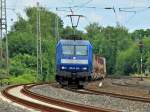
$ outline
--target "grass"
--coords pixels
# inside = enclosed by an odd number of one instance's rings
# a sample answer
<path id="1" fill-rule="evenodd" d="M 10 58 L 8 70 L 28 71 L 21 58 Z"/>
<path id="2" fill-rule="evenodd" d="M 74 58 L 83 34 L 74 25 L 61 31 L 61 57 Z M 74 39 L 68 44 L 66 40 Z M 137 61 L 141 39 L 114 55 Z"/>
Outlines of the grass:
<path id="1" fill-rule="evenodd" d="M 21 75 L 17 77 L 12 76 L 7 80 L 11 83 L 9 84 L 21 84 L 32 83 L 36 82 L 36 75 L 34 74 L 25 74 Z"/>

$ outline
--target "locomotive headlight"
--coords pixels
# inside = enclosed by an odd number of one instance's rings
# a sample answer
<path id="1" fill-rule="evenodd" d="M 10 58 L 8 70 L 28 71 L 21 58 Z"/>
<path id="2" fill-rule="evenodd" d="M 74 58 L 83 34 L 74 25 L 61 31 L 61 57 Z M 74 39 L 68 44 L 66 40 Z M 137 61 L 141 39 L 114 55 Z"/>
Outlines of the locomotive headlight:
<path id="1" fill-rule="evenodd" d="M 86 70 L 87 70 L 87 67 L 85 67 L 81 69 Z"/>
<path id="2" fill-rule="evenodd" d="M 66 69 L 66 67 L 62 66 L 62 68 L 61 66 L 62 70 Z"/>

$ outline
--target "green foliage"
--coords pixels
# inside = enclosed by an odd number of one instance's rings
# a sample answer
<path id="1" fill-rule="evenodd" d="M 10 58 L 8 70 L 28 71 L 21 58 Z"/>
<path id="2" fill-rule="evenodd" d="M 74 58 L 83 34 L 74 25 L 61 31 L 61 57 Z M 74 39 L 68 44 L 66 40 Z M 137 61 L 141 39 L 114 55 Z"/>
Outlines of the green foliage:
<path id="1" fill-rule="evenodd" d="M 36 67 L 36 57 L 26 54 L 22 55 L 23 54 L 18 54 L 18 55 L 12 58 L 11 57 L 11 61 L 10 66 L 11 64 L 10 69 L 10 73 L 13 75 L 17 76 L 22 74 L 26 72 L 27 69 L 35 69 Z"/>
<path id="2" fill-rule="evenodd" d="M 9 46 L 9 51 L 10 57 L 13 57 L 19 54 L 29 54 L 31 55 L 36 53 L 36 41 L 33 37 L 33 34 L 31 34 L 27 32 L 20 32 L 16 31 L 18 32 L 10 32 L 12 33 L 8 34 L 9 40 L 8 38 Z"/>
<path id="3" fill-rule="evenodd" d="M 90 24 L 85 28 L 87 32 L 87 36 L 90 38 L 94 38 L 94 36 L 100 33 L 103 28 L 101 26 L 100 27 L 98 23 L 92 23 Z"/>
<path id="4" fill-rule="evenodd" d="M 36 82 L 36 75 L 34 74 L 23 74 L 17 77 L 13 77 L 15 76 L 10 77 L 9 82 L 12 84 L 21 84 L 32 83 Z"/>
<path id="5" fill-rule="evenodd" d="M 150 72 L 150 57 L 148 57 L 146 63 L 145 62 L 146 66 L 146 70 L 147 68 Z"/>
<path id="6" fill-rule="evenodd" d="M 141 29 L 139 30 L 135 30 L 131 35 L 132 39 L 135 41 L 141 39 L 143 39 L 145 37 L 150 37 L 150 29 L 145 29 L 147 30 Z"/>
<path id="7" fill-rule="evenodd" d="M 138 43 L 136 43 L 130 47 L 130 48 L 125 51 L 121 52 L 120 53 L 117 57 L 116 70 L 117 74 L 126 74 L 133 73 L 131 74 L 135 73 L 133 74 L 138 73 L 140 73 L 140 64 L 141 56 L 142 54 L 143 62 L 143 72 L 147 69 L 149 69 L 150 71 L 149 67 L 150 67 L 149 59 L 150 55 L 150 39 L 148 38 L 143 38 L 144 50 L 145 51 L 141 54 L 139 50 L 139 46 Z"/>
<path id="8" fill-rule="evenodd" d="M 37 11 L 36 7 L 32 7 L 34 8 L 27 8 L 25 11 L 28 19 L 25 19 L 20 16 L 18 17 L 18 21 L 14 23 L 14 24 L 11 29 L 11 30 L 8 34 L 8 38 L 10 59 L 11 66 L 10 67 L 10 74 L 17 78 L 16 81 L 18 78 L 22 78 L 21 76 L 24 74 L 28 74 L 28 72 L 37 70 L 36 69 L 36 60 L 37 62 L 36 55 L 36 46 L 37 48 L 36 41 L 37 43 L 36 36 L 36 19 Z M 50 12 L 44 8 L 40 8 L 41 26 L 42 47 L 42 57 L 43 65 L 42 70 L 43 68 L 43 73 L 41 76 L 37 76 L 39 80 L 46 81 L 52 80 L 50 78 L 54 79 L 55 69 L 55 46 L 56 44 L 55 31 L 56 28 L 54 20 L 55 22 L 56 18 L 58 18 L 58 22 L 59 32 L 61 33 L 63 29 L 63 23 L 61 19 L 54 13 Z"/>
<path id="9" fill-rule="evenodd" d="M 122 51 L 127 50 L 125 49 L 129 48 L 132 43 L 132 41 L 128 32 L 128 30 L 121 26 L 113 27 L 107 26 L 109 27 L 104 28 L 100 26 L 96 23 L 93 23 L 86 27 L 87 31 L 87 35 L 88 35 L 90 41 L 92 42 L 93 46 L 94 53 L 95 53 L 106 58 L 107 66 L 107 70 L 108 74 L 112 74 L 115 73 L 116 58 L 118 54 Z"/>
<path id="10" fill-rule="evenodd" d="M 139 71 L 139 67 L 140 63 L 139 64 L 140 58 L 140 54 L 138 50 L 138 46 L 137 45 L 133 45 L 133 46 L 125 51 L 120 52 L 118 56 L 117 55 L 116 70 L 116 74 L 124 74 L 122 75 L 127 74 L 129 75 L 129 73 L 134 73 L 138 71 Z"/>
<path id="11" fill-rule="evenodd" d="M 37 51 L 36 46 L 37 48 L 37 43 L 36 20 L 37 11 L 36 7 L 32 7 L 25 10 L 27 16 L 27 20 L 18 15 L 18 21 L 14 23 L 12 27 L 10 32 L 8 33 L 8 37 L 10 61 L 11 65 L 10 66 L 10 71 L 11 77 L 9 81 L 12 83 L 28 83 L 38 81 L 44 81 L 49 82 L 50 80 L 54 80 L 55 72 L 55 49 L 57 41 L 56 36 L 56 18 L 58 18 L 58 26 L 60 37 L 66 38 L 70 35 L 74 34 L 73 29 L 68 26 L 63 29 L 63 23 L 60 17 L 58 17 L 55 13 L 51 12 L 44 8 L 40 8 L 41 22 L 41 26 L 42 48 L 42 57 L 43 65 L 42 67 L 43 73 L 41 76 L 37 76 L 35 70 L 36 72 Z M 93 53 L 102 56 L 106 58 L 107 70 L 107 74 L 123 75 L 127 75 L 132 74 L 139 73 L 140 69 L 140 57 L 141 55 L 139 51 L 138 43 L 141 38 L 144 44 L 144 48 L 142 56 L 143 58 L 143 72 L 146 68 L 150 70 L 150 37 L 149 39 L 150 33 L 150 29 L 144 30 L 137 30 L 130 34 L 125 27 L 117 25 L 116 27 L 106 26 L 108 27 L 103 27 L 96 23 L 92 23 L 85 28 L 87 33 L 83 33 L 83 32 L 76 29 L 75 28 L 75 32 L 84 39 L 89 39 L 93 46 Z M 7 73 L 4 69 L 5 64 L 2 64 L 6 61 L 1 59 L 0 66 L 0 76 Z"/>
<path id="12" fill-rule="evenodd" d="M 40 8 L 40 13 L 41 25 L 41 29 L 42 37 L 44 38 L 48 38 L 50 36 L 55 37 L 55 31 L 56 33 L 55 29 L 56 25 L 55 24 L 56 18 L 58 18 L 58 27 L 60 31 L 60 33 L 63 27 L 63 23 L 61 19 L 60 20 L 60 16 L 59 18 L 55 13 L 51 12 L 44 8 Z M 29 19 L 28 18 L 28 22 L 32 27 L 32 32 L 36 32 L 36 17 L 37 11 L 36 7 L 32 7 L 34 8 L 28 8 L 26 9 L 26 13 Z"/>
<path id="13" fill-rule="evenodd" d="M 76 35 L 80 37 L 81 38 L 83 38 L 83 32 L 80 31 L 76 29 L 71 28 L 73 27 L 68 26 L 66 27 L 62 30 L 61 37 L 65 39 L 74 39 L 73 35 Z M 76 38 L 75 37 L 75 39 L 76 39 Z"/>
<path id="14" fill-rule="evenodd" d="M 87 35 L 89 39 L 92 43 L 93 45 L 93 49 L 94 53 L 104 57 L 106 58 L 107 68 L 107 73 L 110 74 L 114 74 L 119 75 L 117 74 L 128 75 L 134 73 L 139 73 L 140 69 L 140 57 L 141 55 L 139 51 L 139 47 L 138 45 L 139 39 L 143 39 L 142 40 L 144 44 L 144 50 L 142 55 L 143 59 L 143 71 L 148 68 L 149 68 L 150 64 L 149 62 L 150 52 L 150 41 L 149 34 L 150 36 L 150 31 L 149 29 L 145 30 L 136 30 L 135 32 L 131 33 L 129 33 L 127 29 L 121 26 L 111 27 L 109 26 L 104 28 L 104 27 L 99 26 L 99 24 L 97 23 L 93 23 L 86 27 L 87 33 Z"/>
<path id="15" fill-rule="evenodd" d="M 144 62 L 144 69 L 146 69 L 150 71 L 150 38 L 145 38 L 143 39 L 144 45 L 144 50 L 143 54 Z"/>
<path id="16" fill-rule="evenodd" d="M 1 59 L 0 62 L 0 68 L 4 69 L 6 65 L 5 61 L 7 61 L 5 59 Z"/>

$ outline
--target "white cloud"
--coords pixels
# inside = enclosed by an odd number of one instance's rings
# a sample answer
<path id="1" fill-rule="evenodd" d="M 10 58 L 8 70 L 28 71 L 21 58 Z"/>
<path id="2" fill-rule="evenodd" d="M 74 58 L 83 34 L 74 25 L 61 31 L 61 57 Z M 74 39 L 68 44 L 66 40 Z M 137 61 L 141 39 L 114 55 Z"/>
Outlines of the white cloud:
<path id="1" fill-rule="evenodd" d="M 104 3 L 106 1 L 102 0 L 92 0 L 91 4 L 98 4 L 96 5 Z"/>
<path id="2" fill-rule="evenodd" d="M 147 0 L 130 0 L 129 3 L 130 6 L 133 7 L 142 7 L 146 5 L 147 5 L 148 1 L 147 3 Z"/>
<path id="3" fill-rule="evenodd" d="M 22 3 L 23 5 L 28 6 L 36 6 L 36 2 L 37 4 L 38 0 L 23 0 Z"/>
<path id="4" fill-rule="evenodd" d="M 86 16 L 87 16 L 89 22 L 97 22 L 103 25 L 113 25 L 114 21 L 116 21 L 115 15 L 114 14 L 112 10 L 105 10 L 101 8 L 106 7 L 111 7 L 113 4 L 113 0 L 91 0 L 91 2 L 86 6 L 94 6 L 98 8 L 94 9 L 84 9 L 77 11 L 74 12 L 77 14 L 82 14 Z M 24 18 L 25 16 L 25 14 L 23 10 L 24 9 L 27 7 L 32 6 L 36 6 L 36 2 L 40 2 L 40 5 L 46 7 L 50 8 L 50 10 L 56 12 L 56 7 L 62 7 L 66 6 L 80 5 L 90 0 L 86 0 L 47 0 L 7 0 L 7 4 L 8 8 L 14 8 L 16 9 L 15 12 L 20 13 Z M 148 0 L 114 0 L 115 2 L 114 1 L 115 8 L 124 7 L 134 7 L 132 6 L 139 7 L 143 7 L 150 6 L 150 1 Z M 121 22 L 123 22 L 128 19 L 131 15 L 131 13 L 129 13 L 121 12 L 117 11 L 118 16 L 118 20 Z M 62 18 L 64 21 L 64 25 L 70 25 L 70 20 L 66 19 L 67 12 L 57 12 Z M 13 11 L 8 11 L 7 19 L 10 20 L 11 18 L 15 20 L 17 20 L 16 15 Z M 84 20 L 80 22 L 79 27 L 87 26 L 88 22 L 84 22 Z M 143 16 L 147 18 L 143 19 L 146 20 L 148 25 L 148 19 L 145 19 L 150 17 L 148 10 Z M 139 25 L 136 22 L 138 18 L 140 22 L 143 18 L 144 17 L 136 15 L 138 16 L 137 17 L 135 21 L 136 25 L 135 23 L 135 26 Z M 12 21 L 8 22 L 8 26 L 9 26 L 13 23 L 11 22 Z M 143 11 L 142 14 L 144 13 Z M 86 19 L 85 21 L 87 21 Z M 142 23 L 143 25 L 143 22 Z"/>
<path id="5" fill-rule="evenodd" d="M 103 17 L 98 14 L 97 14 L 93 12 L 94 13 L 90 13 L 88 16 L 88 17 L 91 23 L 92 22 L 101 22 L 103 19 Z"/>
<path id="6" fill-rule="evenodd" d="M 124 15 L 118 14 L 117 17 L 118 21 L 121 22 L 124 20 Z"/>

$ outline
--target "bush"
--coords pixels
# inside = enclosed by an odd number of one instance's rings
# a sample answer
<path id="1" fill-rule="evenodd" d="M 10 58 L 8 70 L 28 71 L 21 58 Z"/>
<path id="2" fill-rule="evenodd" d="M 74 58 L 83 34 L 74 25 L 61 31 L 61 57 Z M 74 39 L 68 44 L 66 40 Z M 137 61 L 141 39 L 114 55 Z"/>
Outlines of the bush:
<path id="1" fill-rule="evenodd" d="M 135 45 L 133 45 L 133 46 L 125 51 L 120 52 L 118 56 L 117 55 L 116 68 L 116 74 L 129 75 L 131 73 L 137 73 L 135 72 L 139 71 L 139 65 L 140 55 L 138 49 L 139 48 Z"/>
<path id="2" fill-rule="evenodd" d="M 11 59 L 10 74 L 14 75 L 15 76 L 22 75 L 20 74 L 26 73 L 26 70 L 30 70 L 29 71 L 32 69 L 35 69 L 36 65 L 36 58 L 33 56 L 26 54 L 23 55 L 21 54 L 18 55 L 12 58 Z"/>
<path id="3" fill-rule="evenodd" d="M 146 65 L 146 69 L 150 71 L 150 56 L 148 59 L 147 57 Z"/>
<path id="4" fill-rule="evenodd" d="M 16 77 L 12 76 L 9 80 L 10 83 L 13 84 L 21 84 L 32 83 L 36 82 L 36 75 L 34 74 L 23 74 L 23 75 Z"/>

